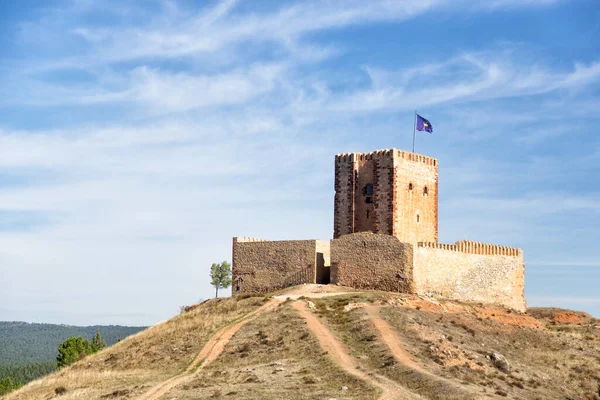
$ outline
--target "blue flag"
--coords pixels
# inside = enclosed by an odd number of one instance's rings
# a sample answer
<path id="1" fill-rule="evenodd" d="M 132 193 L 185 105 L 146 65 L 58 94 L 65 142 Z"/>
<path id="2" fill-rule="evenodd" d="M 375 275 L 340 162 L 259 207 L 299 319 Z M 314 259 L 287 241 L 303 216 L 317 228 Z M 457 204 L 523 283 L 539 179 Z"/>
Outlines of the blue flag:
<path id="1" fill-rule="evenodd" d="M 432 126 L 430 122 L 426 119 L 417 114 L 416 127 L 417 130 L 422 131 L 426 131 L 430 133 L 432 133 Z"/>

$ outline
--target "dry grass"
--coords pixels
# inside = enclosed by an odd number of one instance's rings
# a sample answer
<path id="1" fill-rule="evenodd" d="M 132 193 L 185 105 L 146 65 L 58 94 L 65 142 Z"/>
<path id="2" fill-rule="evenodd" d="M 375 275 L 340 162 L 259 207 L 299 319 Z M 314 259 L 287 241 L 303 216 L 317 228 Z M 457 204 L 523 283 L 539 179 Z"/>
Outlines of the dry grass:
<path id="1" fill-rule="evenodd" d="M 329 398 L 344 399 L 373 399 L 377 397 L 377 391 L 369 385 L 347 374 L 339 367 L 333 364 L 328 356 L 321 351 L 318 343 L 306 327 L 303 320 L 287 303 L 282 305 L 275 311 L 261 316 L 245 325 L 234 337 L 220 357 L 206 369 L 200 371 L 192 381 L 172 390 L 167 398 L 188 399 L 211 398 L 260 399 L 325 399 Z M 341 386 L 348 386 L 348 390 L 342 391 Z"/>
<path id="2" fill-rule="evenodd" d="M 516 325 L 503 323 L 493 318 L 478 318 L 479 312 L 452 314 L 419 311 L 394 307 L 385 307 L 382 311 L 382 316 L 403 335 L 412 353 L 432 371 L 440 375 L 485 388 L 486 392 L 509 398 L 545 399 L 588 399 L 597 391 L 597 382 L 600 378 L 600 334 L 591 324 L 574 327 L 569 332 L 561 331 L 561 326 L 556 326 L 552 329 L 523 327 Z M 487 358 L 493 351 L 504 355 L 510 363 L 510 370 L 506 373 L 501 371 Z"/>
<path id="3" fill-rule="evenodd" d="M 320 315 L 324 317 L 329 326 L 346 344 L 352 351 L 353 356 L 362 362 L 363 368 L 385 376 L 395 381 L 424 398 L 433 399 L 458 400 L 475 398 L 472 392 L 423 372 L 418 371 L 397 362 L 391 354 L 388 348 L 378 340 L 377 332 L 369 321 L 369 317 L 359 308 L 348 312 L 343 308 L 348 304 L 362 300 L 380 302 L 385 295 L 379 293 L 375 298 L 367 296 L 358 296 L 354 295 L 325 299 L 320 299 L 315 301 Z"/>
<path id="4" fill-rule="evenodd" d="M 351 350 L 363 370 L 386 376 L 425 398 L 434 399 L 467 399 L 479 394 L 492 398 L 592 400 L 600 388 L 600 322 L 586 314 L 567 310 L 533 309 L 526 315 L 497 307 L 446 301 L 437 302 L 415 296 L 378 292 L 358 292 L 338 296 L 313 299 L 318 313 L 326 324 Z M 242 327 L 228 344 L 219 358 L 169 393 L 162 399 L 230 398 L 243 399 L 375 399 L 378 393 L 375 388 L 349 375 L 331 361 L 288 300 L 273 311 L 262 314 Z M 34 382 L 7 396 L 8 400 L 50 399 L 115 399 L 135 398 L 154 385 L 182 372 L 187 367 L 210 337 L 222 327 L 236 321 L 264 304 L 265 297 L 240 296 L 236 299 L 223 299 L 207 301 L 168 321 L 154 326 L 56 373 Z M 416 371 L 397 361 L 381 341 L 364 309 L 344 310 L 349 303 L 366 303 L 380 305 L 380 315 L 395 331 L 423 371 Z M 494 352 L 503 354 L 511 365 L 504 373 L 487 356 Z M 346 385 L 350 390 L 339 390 Z"/>
<path id="5" fill-rule="evenodd" d="M 566 310 L 534 309 L 524 315 L 499 307 L 490 307 L 479 304 L 444 301 L 428 305 L 427 300 L 389 293 L 357 294 L 315 300 L 319 313 L 331 328 L 352 350 L 353 356 L 363 361 L 364 368 L 373 370 L 394 380 L 426 398 L 437 399 L 461 399 L 481 395 L 500 398 L 555 399 L 593 399 L 597 392 L 600 379 L 600 340 L 599 321 L 586 314 Z M 428 372 L 445 378 L 449 385 L 399 364 L 390 354 L 389 349 L 378 340 L 377 334 L 365 312 L 359 308 L 348 312 L 343 309 L 346 304 L 362 301 L 382 305 L 381 315 L 396 331 L 415 360 Z M 500 371 L 487 356 L 496 351 L 507 358 L 511 367 L 508 373 Z M 457 385 L 462 385 L 467 392 L 462 392 Z"/>
<path id="6" fill-rule="evenodd" d="M 242 299 L 221 299 L 211 300 L 166 322 L 155 325 L 108 348 L 44 378 L 30 383 L 21 389 L 8 395 L 5 400 L 49 399 L 56 396 L 55 389 L 63 386 L 67 391 L 60 396 L 61 400 L 118 397 L 125 394 L 133 396 L 143 393 L 151 386 L 183 371 L 194 358 L 208 339 L 221 327 L 238 319 L 262 305 L 265 299 L 261 296 Z"/>

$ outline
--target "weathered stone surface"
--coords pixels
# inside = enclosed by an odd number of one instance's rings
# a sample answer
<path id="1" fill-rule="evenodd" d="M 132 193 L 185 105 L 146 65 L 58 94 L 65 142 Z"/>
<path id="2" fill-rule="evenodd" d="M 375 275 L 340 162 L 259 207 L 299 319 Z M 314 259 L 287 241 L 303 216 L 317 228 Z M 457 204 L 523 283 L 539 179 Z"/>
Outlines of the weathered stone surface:
<path id="1" fill-rule="evenodd" d="M 327 250 L 328 242 L 312 240 L 266 241 L 250 238 L 233 238 L 233 260 L 232 271 L 233 281 L 233 293 L 242 293 L 253 292 L 264 293 L 288 286 L 306 283 L 315 283 L 316 279 L 317 255 L 317 245 L 321 251 Z"/>
<path id="2" fill-rule="evenodd" d="M 391 291 L 413 292 L 412 281 L 412 245 L 398 241 L 396 237 L 365 232 L 346 235 L 331 241 L 332 267 L 332 283 L 356 288 Z"/>
<path id="3" fill-rule="evenodd" d="M 491 246 L 482 244 L 481 249 L 475 248 L 464 251 L 457 251 L 453 245 L 436 245 L 447 248 L 417 246 L 414 255 L 414 286 L 417 293 L 422 294 L 430 292 L 457 300 L 477 301 L 500 304 L 524 312 L 526 307 L 524 296 L 524 263 L 521 250 L 504 247 L 506 253 L 515 255 L 491 254 L 494 250 Z M 487 254 L 476 254 L 472 252 L 484 252 Z"/>

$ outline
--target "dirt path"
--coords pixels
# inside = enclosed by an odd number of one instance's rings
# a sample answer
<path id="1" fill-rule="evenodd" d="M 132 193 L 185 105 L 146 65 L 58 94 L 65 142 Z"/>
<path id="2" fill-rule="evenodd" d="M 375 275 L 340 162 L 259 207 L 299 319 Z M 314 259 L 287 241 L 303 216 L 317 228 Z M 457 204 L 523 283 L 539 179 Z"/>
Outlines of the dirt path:
<path id="1" fill-rule="evenodd" d="M 370 317 L 370 321 L 376 329 L 378 331 L 380 340 L 388 347 L 391 353 L 396 360 L 405 366 L 422 373 L 432 375 L 430 372 L 423 369 L 406 350 L 400 337 L 386 321 L 382 319 L 379 313 L 380 307 L 372 306 L 363 307 Z"/>
<path id="2" fill-rule="evenodd" d="M 138 397 L 139 400 L 158 400 L 176 386 L 190 380 L 197 372 L 217 359 L 233 336 L 247 323 L 253 320 L 260 314 L 271 311 L 277 307 L 282 301 L 278 299 L 271 299 L 268 303 L 245 316 L 242 320 L 230 325 L 225 326 L 212 336 L 189 366 L 187 367 L 185 371 L 154 386 L 150 390 Z"/>
<path id="3" fill-rule="evenodd" d="M 369 315 L 371 322 L 378 332 L 379 339 L 389 348 L 391 354 L 399 363 L 424 375 L 426 379 L 439 382 L 443 382 L 455 390 L 471 398 L 484 399 L 489 399 L 490 397 L 482 395 L 476 390 L 460 385 L 453 381 L 436 375 L 426 370 L 414 360 L 405 348 L 403 341 L 394 329 L 381 317 L 379 312 L 381 307 L 368 305 L 363 308 Z"/>
<path id="4" fill-rule="evenodd" d="M 341 367 L 348 373 L 381 389 L 383 392 L 378 400 L 405 399 L 420 399 L 421 397 L 410 392 L 406 389 L 387 378 L 374 374 L 369 374 L 360 370 L 357 362 L 349 353 L 348 348 L 335 337 L 332 333 L 320 320 L 314 313 L 308 311 L 304 302 L 295 302 L 293 306 L 307 322 L 307 327 L 314 333 L 323 349 L 328 352 Z"/>

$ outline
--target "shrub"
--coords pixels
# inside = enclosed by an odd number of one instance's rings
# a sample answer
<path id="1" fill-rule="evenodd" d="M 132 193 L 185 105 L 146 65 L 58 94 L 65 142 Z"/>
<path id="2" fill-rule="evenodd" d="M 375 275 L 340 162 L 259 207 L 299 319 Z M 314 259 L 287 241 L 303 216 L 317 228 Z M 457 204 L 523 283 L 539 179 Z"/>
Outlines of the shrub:
<path id="1" fill-rule="evenodd" d="M 60 387 L 56 387 L 54 391 L 56 395 L 60 395 L 59 396 L 64 394 L 68 391 L 67 390 L 64 386 L 58 386 Z"/>
<path id="2" fill-rule="evenodd" d="M 0 396 L 4 395 L 14 390 L 18 389 L 21 385 L 18 383 L 13 381 L 11 377 L 7 377 L 3 379 L 0 379 Z"/>
<path id="3" fill-rule="evenodd" d="M 58 346 L 59 355 L 57 357 L 57 363 L 60 368 L 71 364 L 83 358 L 87 355 L 91 354 L 97 351 L 93 344 L 88 340 L 81 337 L 70 337 Z"/>

